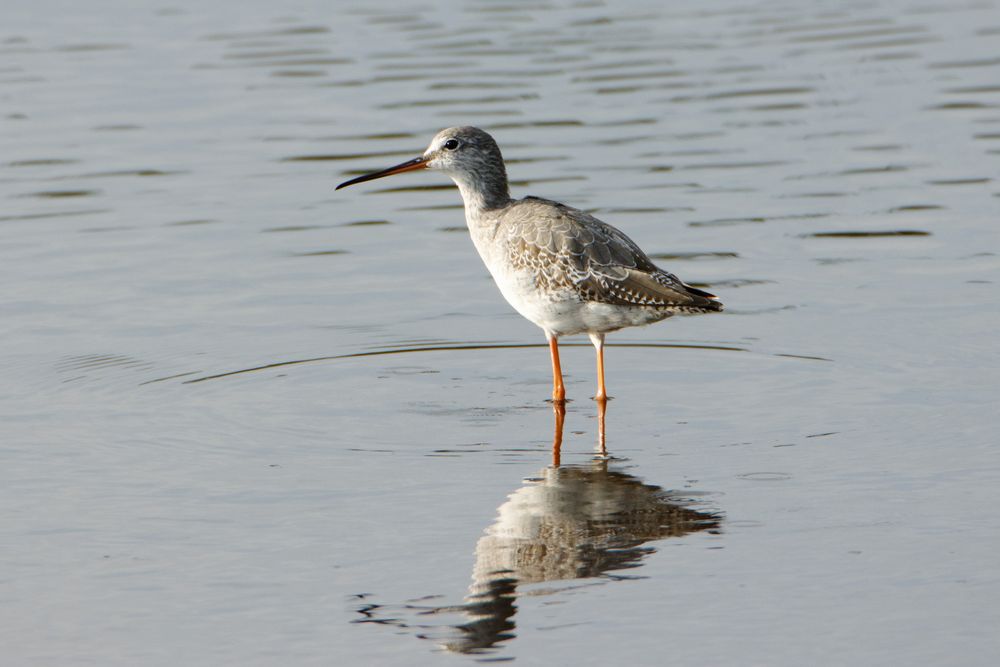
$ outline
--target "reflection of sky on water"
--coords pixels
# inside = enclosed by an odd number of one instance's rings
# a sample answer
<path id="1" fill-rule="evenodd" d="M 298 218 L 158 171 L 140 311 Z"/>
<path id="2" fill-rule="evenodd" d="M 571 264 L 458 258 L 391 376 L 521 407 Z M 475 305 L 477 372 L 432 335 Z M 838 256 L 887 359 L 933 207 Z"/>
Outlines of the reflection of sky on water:
<path id="1" fill-rule="evenodd" d="M 621 646 L 651 656 L 662 648 L 660 609 L 669 615 L 676 664 L 953 664 L 994 664 L 998 646 L 996 406 L 1000 86 L 1000 7 L 996 0 L 755 3 L 643 0 L 626 3 L 421 0 L 336 3 L 177 0 L 161 6 L 124 0 L 34 1 L 0 9 L 0 295 L 1 550 L 3 656 L 10 663 L 130 665 L 221 664 L 412 664 L 421 644 L 344 621 L 343 597 L 408 601 L 428 591 L 446 591 L 455 608 L 398 615 L 444 641 L 462 641 L 456 627 L 489 618 L 461 605 L 473 544 L 501 500 L 548 457 L 549 360 L 536 330 L 505 305 L 470 244 L 455 189 L 427 174 L 361 194 L 334 193 L 337 181 L 414 154 L 441 127 L 472 122 L 497 136 L 509 160 L 513 194 L 556 198 L 618 226 L 669 269 L 722 297 L 727 313 L 622 332 L 608 345 L 610 450 L 635 462 L 638 476 L 667 488 L 706 488 L 726 499 L 725 549 L 667 548 L 714 538 L 693 535 L 623 548 L 664 550 L 593 579 L 527 584 L 498 575 L 470 594 L 469 604 L 517 605 L 517 641 L 502 644 L 518 661 L 621 663 Z M 570 464 L 595 441 L 590 343 L 567 341 L 563 362 L 571 398 L 566 431 L 586 432 L 562 452 Z M 490 533 L 498 568 L 545 562 L 529 547 L 523 558 Z M 600 591 L 546 595 L 540 612 L 530 595 L 606 583 Z M 614 641 L 589 629 L 608 617 L 620 620 Z M 614 563 L 592 531 L 592 563 Z M 608 582 L 629 575 L 649 576 L 639 585 Z"/>

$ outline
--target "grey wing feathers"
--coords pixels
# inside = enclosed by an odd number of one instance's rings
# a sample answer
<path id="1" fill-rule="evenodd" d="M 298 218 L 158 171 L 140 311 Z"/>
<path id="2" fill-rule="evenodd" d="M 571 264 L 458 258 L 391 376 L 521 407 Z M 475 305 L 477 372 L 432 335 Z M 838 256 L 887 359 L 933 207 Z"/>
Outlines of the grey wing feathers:
<path id="1" fill-rule="evenodd" d="M 684 312 L 719 311 L 723 306 L 713 295 L 685 284 L 675 276 L 656 267 L 640 248 L 621 231 L 581 211 L 548 200 L 527 197 L 512 211 L 506 220 L 511 260 L 514 264 L 529 265 L 536 273 L 539 289 L 573 288 L 584 300 L 619 305 L 634 305 Z"/>

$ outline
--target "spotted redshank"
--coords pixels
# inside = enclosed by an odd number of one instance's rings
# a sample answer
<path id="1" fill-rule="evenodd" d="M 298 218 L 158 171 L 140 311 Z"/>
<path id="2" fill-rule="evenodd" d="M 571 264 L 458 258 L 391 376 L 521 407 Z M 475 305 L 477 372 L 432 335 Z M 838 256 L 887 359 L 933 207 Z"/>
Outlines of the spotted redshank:
<path id="1" fill-rule="evenodd" d="M 594 398 L 603 406 L 607 399 L 603 354 L 605 334 L 622 328 L 653 323 L 678 313 L 689 314 L 722 311 L 723 305 L 714 295 L 691 286 L 653 264 L 649 257 L 623 232 L 578 209 L 539 197 L 511 198 L 502 154 L 492 136 L 474 126 L 446 128 L 438 133 L 421 156 L 389 168 L 354 178 L 338 185 L 336 189 L 408 171 L 434 169 L 442 171 L 456 183 L 463 198 L 467 225 L 477 250 L 506 300 L 522 315 L 544 330 L 550 348 L 553 378 L 552 400 L 559 406 L 566 401 L 558 350 L 559 336 L 587 333 L 597 350 L 597 392 Z"/>

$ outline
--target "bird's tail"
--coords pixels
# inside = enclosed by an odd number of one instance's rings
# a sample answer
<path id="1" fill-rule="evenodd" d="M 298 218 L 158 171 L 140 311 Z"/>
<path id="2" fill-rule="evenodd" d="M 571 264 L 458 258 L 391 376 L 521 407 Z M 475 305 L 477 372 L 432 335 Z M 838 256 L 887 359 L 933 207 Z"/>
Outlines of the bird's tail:
<path id="1" fill-rule="evenodd" d="M 713 294 L 684 283 L 684 287 L 689 295 L 693 297 L 690 307 L 694 310 L 701 312 L 719 312 L 723 311 L 724 307 L 723 303 Z"/>

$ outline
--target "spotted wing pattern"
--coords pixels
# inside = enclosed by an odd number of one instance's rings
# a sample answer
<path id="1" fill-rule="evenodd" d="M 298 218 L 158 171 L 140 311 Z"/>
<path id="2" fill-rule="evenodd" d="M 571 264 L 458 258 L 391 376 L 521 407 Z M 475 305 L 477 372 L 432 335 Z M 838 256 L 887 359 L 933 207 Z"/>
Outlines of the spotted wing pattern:
<path id="1" fill-rule="evenodd" d="M 541 198 L 527 197 L 505 212 L 500 233 L 505 234 L 505 245 L 510 265 L 518 269 L 528 269 L 534 274 L 537 288 L 544 292 L 574 291 L 581 300 L 616 305 L 630 305 L 674 312 L 702 312 L 722 310 L 722 305 L 713 295 L 685 284 L 672 274 L 656 267 L 640 248 L 621 231 L 579 210 Z"/>

